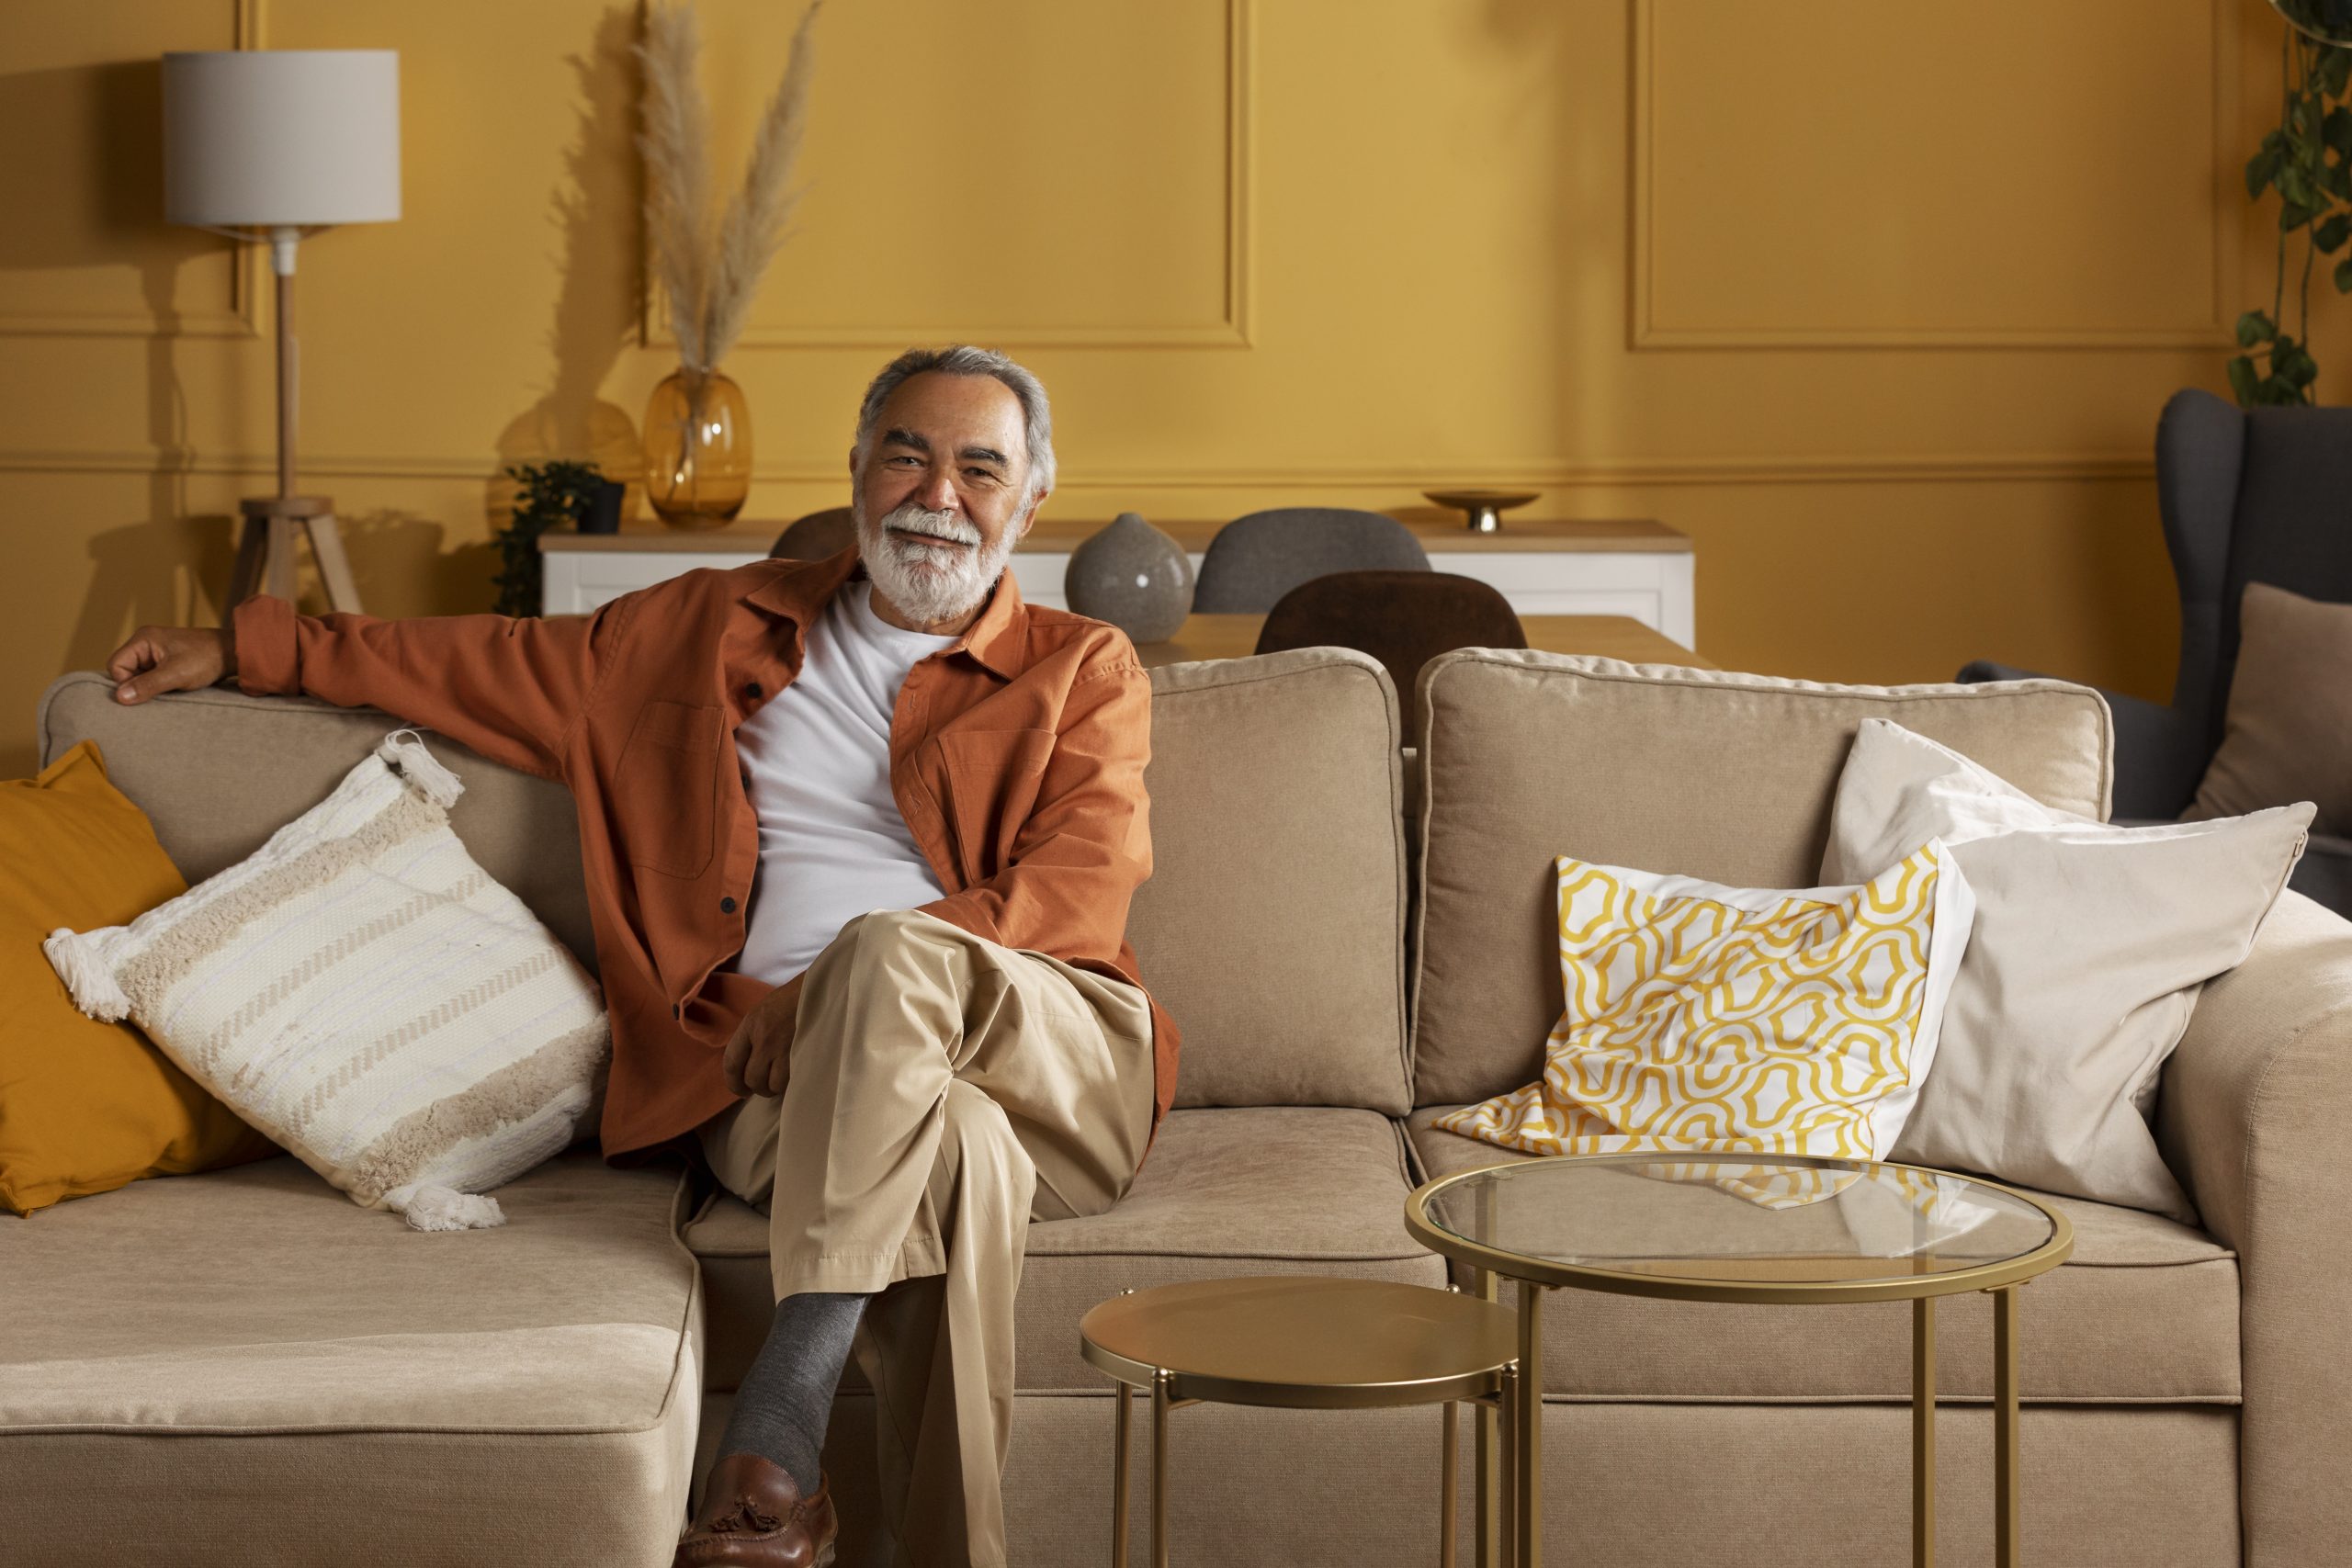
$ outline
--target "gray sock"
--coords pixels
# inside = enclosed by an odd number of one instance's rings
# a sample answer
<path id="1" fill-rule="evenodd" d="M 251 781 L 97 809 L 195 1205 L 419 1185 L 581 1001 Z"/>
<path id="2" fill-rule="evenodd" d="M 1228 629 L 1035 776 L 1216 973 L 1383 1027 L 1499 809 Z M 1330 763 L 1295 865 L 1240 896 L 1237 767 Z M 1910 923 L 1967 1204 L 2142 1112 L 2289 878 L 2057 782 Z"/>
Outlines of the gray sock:
<path id="1" fill-rule="evenodd" d="M 789 1472 L 804 1498 L 812 1495 L 820 1483 L 820 1451 L 835 1392 L 852 1348 L 854 1334 L 869 1296 L 858 1293 L 809 1292 L 792 1295 L 777 1303 L 768 1337 L 741 1384 L 717 1453 L 753 1453 L 770 1460 Z"/>

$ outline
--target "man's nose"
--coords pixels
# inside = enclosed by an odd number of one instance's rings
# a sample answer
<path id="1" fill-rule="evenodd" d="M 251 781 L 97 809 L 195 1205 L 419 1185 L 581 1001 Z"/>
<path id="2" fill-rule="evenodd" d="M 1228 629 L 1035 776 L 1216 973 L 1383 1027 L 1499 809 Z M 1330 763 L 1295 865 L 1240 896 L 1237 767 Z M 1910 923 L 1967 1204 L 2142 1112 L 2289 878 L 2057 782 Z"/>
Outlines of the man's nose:
<path id="1" fill-rule="evenodd" d="M 926 478 L 917 491 L 917 497 L 927 511 L 937 512 L 955 510 L 957 506 L 957 498 L 950 473 L 944 469 L 936 469 Z"/>

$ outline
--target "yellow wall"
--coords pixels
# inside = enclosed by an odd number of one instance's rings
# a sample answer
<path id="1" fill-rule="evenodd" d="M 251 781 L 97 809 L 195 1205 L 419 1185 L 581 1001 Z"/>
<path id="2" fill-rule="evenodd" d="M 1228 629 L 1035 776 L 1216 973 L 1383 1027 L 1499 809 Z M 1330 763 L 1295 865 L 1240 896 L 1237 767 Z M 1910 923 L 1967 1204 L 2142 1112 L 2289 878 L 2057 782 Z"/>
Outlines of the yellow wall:
<path id="1" fill-rule="evenodd" d="M 1015 351 L 1057 395 L 1064 515 L 1213 518 L 1282 502 L 1410 507 L 1423 485 L 1479 480 L 1537 486 L 1551 515 L 1659 517 L 1696 538 L 1702 650 L 1725 665 L 1836 680 L 1934 680 L 1986 653 L 2162 695 L 2175 637 L 2148 456 L 2154 417 L 2172 389 L 2222 386 L 2228 321 L 2269 294 L 2268 213 L 2249 209 L 2236 170 L 2276 109 L 2278 24 L 2252 0 L 2001 0 L 1940 8 L 1849 0 L 834 0 L 825 17 L 802 220 L 729 368 L 750 391 L 761 454 L 752 511 L 775 518 L 835 502 L 856 390 L 904 342 L 975 336 Z M 301 272 L 306 476 L 338 500 L 368 607 L 403 615 L 486 607 L 501 462 L 557 453 L 627 458 L 635 418 L 670 361 L 642 333 L 632 129 L 635 6 L 613 0 L 11 0 L 0 57 L 0 777 L 31 765 L 33 700 L 59 671 L 93 664 L 135 623 L 216 615 L 237 496 L 264 491 L 271 459 L 269 317 L 252 263 L 160 220 L 155 55 L 173 47 L 393 47 L 402 54 L 406 216 L 306 245 Z M 766 0 L 706 0 L 708 80 L 730 175 L 792 16 Z M 2352 376 L 2352 333 L 2320 333 L 2324 389 Z"/>

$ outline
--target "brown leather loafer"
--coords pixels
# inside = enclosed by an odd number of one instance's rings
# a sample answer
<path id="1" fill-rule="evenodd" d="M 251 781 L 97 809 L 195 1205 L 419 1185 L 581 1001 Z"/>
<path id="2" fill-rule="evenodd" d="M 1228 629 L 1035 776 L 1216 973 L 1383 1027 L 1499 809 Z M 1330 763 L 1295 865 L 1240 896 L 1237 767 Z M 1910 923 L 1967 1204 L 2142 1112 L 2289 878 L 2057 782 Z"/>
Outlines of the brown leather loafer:
<path id="1" fill-rule="evenodd" d="M 788 1472 L 759 1455 L 741 1453 L 723 1456 L 709 1473 L 702 1510 L 676 1549 L 672 1568 L 714 1568 L 735 1564 L 744 1568 L 829 1568 L 834 1562 L 838 1529 L 828 1484 L 821 1477 L 817 1494 L 804 1500 Z"/>

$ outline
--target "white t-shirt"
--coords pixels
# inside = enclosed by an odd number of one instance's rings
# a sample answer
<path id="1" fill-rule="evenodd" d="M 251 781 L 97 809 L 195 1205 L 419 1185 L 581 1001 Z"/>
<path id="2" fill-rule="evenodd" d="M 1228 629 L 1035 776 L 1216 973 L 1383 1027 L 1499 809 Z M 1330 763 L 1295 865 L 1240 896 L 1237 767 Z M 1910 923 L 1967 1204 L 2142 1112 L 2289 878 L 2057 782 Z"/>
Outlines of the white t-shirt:
<path id="1" fill-rule="evenodd" d="M 919 660 L 952 645 L 956 638 L 903 630 L 880 619 L 870 604 L 870 582 L 847 582 L 807 632 L 805 666 L 791 683 L 737 729 L 737 743 L 758 826 L 761 863 L 738 971 L 777 986 L 802 973 L 850 919 L 875 910 L 912 908 L 945 896 L 915 842 L 890 790 L 888 746 L 894 704 L 906 675 Z"/>

